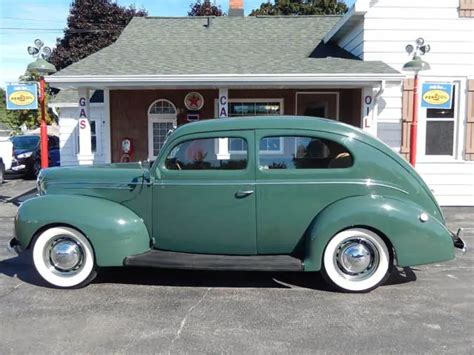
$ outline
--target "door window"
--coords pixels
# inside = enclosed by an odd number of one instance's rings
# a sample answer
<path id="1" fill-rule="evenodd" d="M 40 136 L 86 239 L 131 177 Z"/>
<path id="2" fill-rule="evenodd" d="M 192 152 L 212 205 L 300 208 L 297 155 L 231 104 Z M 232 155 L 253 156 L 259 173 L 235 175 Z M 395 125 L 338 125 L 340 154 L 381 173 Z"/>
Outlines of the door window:
<path id="1" fill-rule="evenodd" d="M 445 155 L 452 156 L 454 152 L 454 138 L 455 116 L 455 91 L 456 87 L 454 85 L 453 89 L 451 107 L 450 109 L 426 109 L 426 125 L 425 148 L 425 155 L 435 156 L 438 155 Z"/>
<path id="2" fill-rule="evenodd" d="M 230 137 L 218 137 L 216 138 L 206 138 L 190 140 L 180 143 L 173 148 L 165 160 L 165 167 L 169 170 L 241 170 L 246 168 L 248 155 L 247 152 L 247 142 L 244 138 Z M 236 152 L 228 150 L 229 140 L 240 149 Z"/>
<path id="3" fill-rule="evenodd" d="M 259 153 L 259 164 L 261 168 L 266 169 L 322 169 L 347 168 L 353 165 L 353 158 L 350 152 L 342 145 L 333 141 L 326 139 L 313 137 L 295 136 L 280 136 L 278 137 L 266 137 L 261 139 Z M 277 154 L 273 153 L 269 154 L 267 150 L 262 149 L 262 143 L 267 142 L 273 140 L 281 142 L 281 151 Z"/>

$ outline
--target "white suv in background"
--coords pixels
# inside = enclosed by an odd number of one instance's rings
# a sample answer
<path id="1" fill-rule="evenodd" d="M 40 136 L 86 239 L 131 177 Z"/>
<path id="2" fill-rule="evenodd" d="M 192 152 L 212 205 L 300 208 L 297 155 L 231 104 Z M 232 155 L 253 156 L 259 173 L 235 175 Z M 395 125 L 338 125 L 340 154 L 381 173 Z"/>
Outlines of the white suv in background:
<path id="1" fill-rule="evenodd" d="M 11 169 L 12 159 L 13 147 L 12 143 L 9 139 L 9 137 L 0 137 L 0 183 L 2 183 L 4 179 L 4 172 L 7 170 Z"/>

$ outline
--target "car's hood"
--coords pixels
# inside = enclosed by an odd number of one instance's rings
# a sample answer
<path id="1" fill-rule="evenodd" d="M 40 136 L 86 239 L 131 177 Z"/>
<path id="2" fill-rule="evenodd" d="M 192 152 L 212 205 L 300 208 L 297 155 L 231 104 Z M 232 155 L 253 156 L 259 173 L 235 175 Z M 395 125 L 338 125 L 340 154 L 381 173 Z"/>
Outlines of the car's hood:
<path id="1" fill-rule="evenodd" d="M 130 163 L 126 164 L 119 164 L 88 166 L 83 166 L 52 168 L 46 169 L 41 172 L 38 178 L 38 187 L 40 194 L 74 194 L 101 197 L 118 201 L 123 201 L 132 198 L 140 188 L 143 182 L 143 177 L 145 170 L 137 163 Z"/>
<path id="2" fill-rule="evenodd" d="M 13 152 L 15 156 L 17 156 L 24 153 L 33 152 L 36 150 L 32 149 L 19 149 L 13 148 Z"/>

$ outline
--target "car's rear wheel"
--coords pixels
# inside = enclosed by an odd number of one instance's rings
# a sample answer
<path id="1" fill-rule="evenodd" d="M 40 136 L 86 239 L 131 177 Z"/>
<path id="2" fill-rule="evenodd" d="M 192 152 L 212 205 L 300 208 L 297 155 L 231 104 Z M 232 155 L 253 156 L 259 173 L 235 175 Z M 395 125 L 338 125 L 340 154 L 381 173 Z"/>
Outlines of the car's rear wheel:
<path id="1" fill-rule="evenodd" d="M 352 228 L 338 233 L 329 241 L 324 252 L 322 273 L 324 278 L 332 285 L 341 290 L 351 292 L 367 292 L 377 287 L 381 284 L 388 278 L 391 262 L 391 258 L 389 250 L 383 239 L 375 233 L 367 229 L 359 228 Z"/>
<path id="2" fill-rule="evenodd" d="M 2 166 L 0 166 L 0 185 L 4 183 L 4 170 Z"/>
<path id="3" fill-rule="evenodd" d="M 33 261 L 36 269 L 43 279 L 54 286 L 62 288 L 77 288 L 85 286 L 91 282 L 97 275 L 93 248 L 87 238 L 81 233 L 74 229 L 67 227 L 52 227 L 42 232 L 35 241 L 33 247 Z"/>

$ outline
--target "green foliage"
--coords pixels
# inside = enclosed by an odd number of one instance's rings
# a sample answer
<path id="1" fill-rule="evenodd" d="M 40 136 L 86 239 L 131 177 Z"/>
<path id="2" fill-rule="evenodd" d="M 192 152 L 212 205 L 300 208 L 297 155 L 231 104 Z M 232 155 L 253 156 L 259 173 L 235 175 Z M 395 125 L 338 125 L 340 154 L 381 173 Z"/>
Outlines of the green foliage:
<path id="1" fill-rule="evenodd" d="M 28 129 L 33 129 L 39 126 L 41 119 L 41 114 L 40 107 L 36 110 L 6 110 L 6 92 L 0 87 L 0 122 L 6 125 L 15 132 L 19 132 L 22 125 L 25 124 Z M 20 77 L 20 82 L 39 82 L 39 78 L 38 74 L 26 73 Z M 57 118 L 50 108 L 46 110 L 46 120 L 47 124 L 51 124 L 53 122 L 57 122 Z M 50 96 L 50 94 L 48 87 L 46 85 L 46 106 Z"/>
<path id="2" fill-rule="evenodd" d="M 190 11 L 188 11 L 188 16 L 223 16 L 224 14 L 220 7 L 213 2 L 212 5 L 210 0 L 197 0 L 196 2 L 190 5 Z"/>
<path id="3" fill-rule="evenodd" d="M 284 15 L 339 15 L 347 12 L 347 6 L 343 1 L 333 0 L 275 0 L 274 3 L 268 2 L 262 3 L 258 9 L 254 9 L 250 14 L 250 16 L 265 15 L 269 16 Z"/>
<path id="4" fill-rule="evenodd" d="M 99 50 L 110 45 L 118 38 L 122 31 L 134 16 L 147 16 L 147 12 L 143 9 L 137 10 L 132 6 L 128 7 L 123 7 L 111 0 L 74 0 L 70 6 L 70 13 L 67 20 L 67 27 L 64 31 L 64 37 L 57 39 L 56 47 L 53 52 L 49 60 L 58 70 L 62 69 Z"/>

